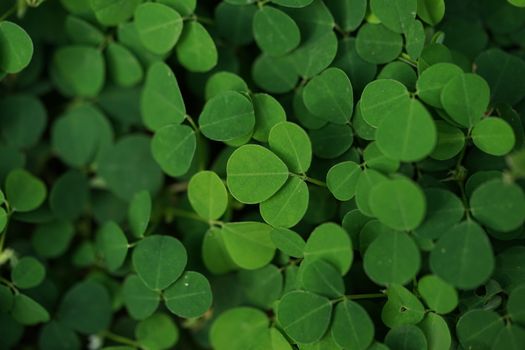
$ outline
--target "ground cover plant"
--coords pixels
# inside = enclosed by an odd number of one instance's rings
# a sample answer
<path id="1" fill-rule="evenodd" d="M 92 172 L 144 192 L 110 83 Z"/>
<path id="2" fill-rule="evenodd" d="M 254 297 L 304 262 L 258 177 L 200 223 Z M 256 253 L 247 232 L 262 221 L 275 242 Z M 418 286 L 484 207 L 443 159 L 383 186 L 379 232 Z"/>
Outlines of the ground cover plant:
<path id="1" fill-rule="evenodd" d="M 523 349 L 525 345 L 525 194 L 525 2 L 521 0 L 155 0 L 8 0 L 0 2 L 0 349 L 74 350 L 78 349 L 355 350 Z"/>

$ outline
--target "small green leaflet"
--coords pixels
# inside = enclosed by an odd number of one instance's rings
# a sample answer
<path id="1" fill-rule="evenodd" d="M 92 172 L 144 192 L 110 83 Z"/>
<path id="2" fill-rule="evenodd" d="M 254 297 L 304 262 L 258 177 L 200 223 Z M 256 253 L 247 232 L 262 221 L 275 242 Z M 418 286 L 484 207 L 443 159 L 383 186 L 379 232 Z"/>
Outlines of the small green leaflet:
<path id="1" fill-rule="evenodd" d="M 272 227 L 263 223 L 255 222 L 241 222 L 237 223 L 228 223 L 224 225 L 220 234 L 224 242 L 226 248 L 233 262 L 242 268 L 247 269 L 255 269 L 263 267 L 272 260 L 276 249 L 271 239 L 270 234 Z"/>
<path id="2" fill-rule="evenodd" d="M 209 171 L 201 171 L 193 176 L 190 181 L 188 187 L 188 197 L 191 204 L 195 211 L 202 217 L 209 220 L 215 220 L 221 217 L 227 209 L 228 201 L 228 194 L 225 186 L 223 182 L 216 173 Z"/>
<path id="3" fill-rule="evenodd" d="M 227 163 L 227 186 L 234 198 L 243 203 L 250 204 L 254 204 L 262 202 L 268 199 L 278 191 L 284 184 L 288 178 L 289 174 L 288 169 L 284 162 L 280 159 L 271 151 L 259 145 L 244 145 L 235 150 L 230 157 Z"/>
<path id="4" fill-rule="evenodd" d="M 140 39 L 143 45 L 152 53 L 160 55 L 168 53 L 176 44 L 181 34 L 183 26 L 183 20 L 179 13 L 168 6 L 158 3 L 143 3 L 136 8 L 134 16 L 134 22 Z"/>
<path id="5" fill-rule="evenodd" d="M 236 138 L 243 137 L 252 132 L 255 125 L 255 118 L 253 105 L 249 99 L 241 93 L 234 91 L 225 91 L 215 96 L 207 101 L 202 112 L 199 117 L 199 126 L 201 131 L 207 138 L 217 141 L 230 141 Z"/>
<path id="6" fill-rule="evenodd" d="M 191 127 L 184 125 L 176 125 L 170 124 L 162 127 L 156 131 L 151 142 L 151 150 L 152 156 L 166 174 L 175 177 L 185 174 L 190 168 L 197 146 L 197 141 L 195 133 Z"/>
<path id="7" fill-rule="evenodd" d="M 134 249 L 132 257 L 133 265 L 138 275 L 148 288 L 159 291 L 166 288 L 178 279 L 181 275 L 186 265 L 187 259 L 187 254 L 183 245 L 175 237 L 160 235 L 152 235 L 140 241 Z"/>
<path id="8" fill-rule="evenodd" d="M 145 83 L 142 91 L 140 107 L 141 105 L 142 120 L 148 129 L 155 131 L 164 126 L 170 124 L 179 124 L 183 121 L 186 114 L 186 109 L 177 80 L 169 66 L 161 62 L 156 62 L 151 65 L 147 71 Z"/>
<path id="9" fill-rule="evenodd" d="M 326 298 L 310 292 L 302 291 L 295 291 L 285 294 L 277 306 L 277 320 L 287 334 L 296 342 L 307 344 L 320 340 L 325 333 L 329 325 L 332 310 L 330 301 Z"/>
<path id="10" fill-rule="evenodd" d="M 9 21 L 0 21 L 0 52 L 2 52 L 0 59 L 0 70 L 12 74 L 17 73 L 26 67 L 30 62 L 32 58 L 34 49 L 32 40 L 23 28 L 16 24 Z"/>
<path id="11" fill-rule="evenodd" d="M 207 279 L 201 274 L 197 272 L 189 271 L 183 274 L 179 279 L 164 291 L 163 296 L 166 306 L 169 310 L 180 317 L 189 318 L 193 318 L 198 317 L 205 313 L 211 305 L 212 301 L 212 294 L 210 285 Z"/>

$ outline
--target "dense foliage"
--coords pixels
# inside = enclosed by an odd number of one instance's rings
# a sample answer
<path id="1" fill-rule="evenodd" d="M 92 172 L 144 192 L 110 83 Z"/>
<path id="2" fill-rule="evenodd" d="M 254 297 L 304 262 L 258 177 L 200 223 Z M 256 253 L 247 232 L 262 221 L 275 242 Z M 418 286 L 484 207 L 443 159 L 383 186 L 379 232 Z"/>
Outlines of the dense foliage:
<path id="1" fill-rule="evenodd" d="M 525 347 L 525 1 L 519 0 L 63 0 L 5 0 L 0 7 L 0 349 L 77 350 L 81 349 L 352 350 L 446 350 L 450 349 L 511 350 Z"/>

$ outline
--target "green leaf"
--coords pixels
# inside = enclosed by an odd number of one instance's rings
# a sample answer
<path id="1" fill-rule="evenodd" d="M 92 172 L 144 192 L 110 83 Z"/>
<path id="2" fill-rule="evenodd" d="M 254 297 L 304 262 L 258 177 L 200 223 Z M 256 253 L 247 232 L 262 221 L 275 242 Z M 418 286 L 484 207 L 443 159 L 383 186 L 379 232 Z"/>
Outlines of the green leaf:
<path id="1" fill-rule="evenodd" d="M 151 142 L 151 150 L 152 156 L 166 174 L 173 177 L 181 176 L 187 173 L 191 166 L 197 146 L 196 134 L 191 127 L 184 125 L 175 125 L 166 125 L 157 130 Z"/>
<path id="2" fill-rule="evenodd" d="M 93 334 L 108 328 L 112 317 L 112 312 L 110 296 L 105 287 L 94 281 L 87 280 L 76 284 L 71 288 L 67 292 L 63 298 L 58 309 L 57 318 L 64 325 L 82 334 Z"/>
<path id="3" fill-rule="evenodd" d="M 343 280 L 338 270 L 334 266 L 322 259 L 316 259 L 314 260 L 306 261 L 299 267 L 299 278 L 302 289 L 320 295 L 330 298 L 337 298 L 343 296 L 345 292 L 345 288 Z"/>
<path id="4" fill-rule="evenodd" d="M 114 271 L 121 267 L 124 262 L 127 255 L 128 247 L 128 241 L 123 231 L 115 222 L 109 221 L 102 226 L 97 233 L 96 242 L 97 242 L 97 246 L 102 256 L 109 271 Z"/>
<path id="5" fill-rule="evenodd" d="M 371 142 L 366 147 L 363 152 L 363 159 L 365 164 L 370 168 L 386 173 L 393 173 L 397 171 L 400 166 L 400 161 L 392 159 L 383 154 L 378 147 L 376 142 Z"/>
<path id="6" fill-rule="evenodd" d="M 465 127 L 472 127 L 480 121 L 484 114 L 489 104 L 490 96 L 490 90 L 486 81 L 478 75 L 470 73 L 465 73 L 454 77 L 446 83 L 441 92 L 441 103 L 444 109 L 454 121 Z"/>
<path id="7" fill-rule="evenodd" d="M 103 154 L 98 165 L 98 173 L 106 182 L 110 190 L 118 196 L 129 201 L 137 191 L 147 190 L 151 193 L 156 192 L 160 187 L 163 179 L 162 172 L 152 156 L 150 149 L 150 139 L 144 135 L 138 134 L 129 134 L 120 140 Z M 129 174 L 136 174 L 130 178 Z"/>
<path id="8" fill-rule="evenodd" d="M 133 319 L 142 320 L 151 316 L 158 308 L 160 297 L 159 293 L 148 288 L 137 275 L 129 275 L 125 280 L 122 287 L 122 298 L 127 311 Z"/>
<path id="9" fill-rule="evenodd" d="M 223 92 L 228 91 L 235 91 L 243 93 L 243 92 L 248 93 L 249 89 L 245 81 L 239 76 L 237 74 L 225 71 L 220 71 L 215 73 L 206 81 L 205 92 L 205 99 L 206 101 L 218 95 Z M 255 103 L 255 96 L 252 96 L 254 100 L 254 108 L 256 108 Z"/>
<path id="10" fill-rule="evenodd" d="M 81 350 L 81 343 L 79 338 L 77 334 L 72 330 L 65 326 L 59 322 L 55 321 L 51 321 L 44 325 L 41 330 L 38 343 L 40 349 L 45 350 Z"/>
<path id="11" fill-rule="evenodd" d="M 500 179 L 494 179 L 484 183 L 475 189 L 470 198 L 470 209 L 474 217 L 482 224 L 492 229 L 504 232 L 508 232 L 518 228 L 525 222 L 525 195 L 522 189 L 516 184 L 504 182 Z"/>
<path id="12" fill-rule="evenodd" d="M 85 45 L 98 46 L 104 43 L 105 38 L 103 32 L 98 28 L 89 22 L 76 16 L 68 15 L 65 20 L 64 29 L 67 35 L 72 42 L 76 44 L 81 44 Z"/>
<path id="13" fill-rule="evenodd" d="M 370 245 L 366 251 L 364 257 L 364 269 L 367 275 L 377 284 L 388 285 L 392 283 L 401 284 L 405 284 L 414 278 L 419 270 L 421 265 L 421 259 L 418 247 L 410 236 L 405 233 L 399 232 L 382 232 Z"/>
<path id="14" fill-rule="evenodd" d="M 525 325 L 525 311 L 522 306 L 525 301 L 525 284 L 522 284 L 514 288 L 513 288 L 509 296 L 506 307 L 507 311 L 511 318 L 513 322 L 519 323 L 521 326 Z"/>
<path id="15" fill-rule="evenodd" d="M 272 228 L 271 226 L 257 222 L 240 222 L 238 223 L 228 223 L 223 226 L 221 233 L 226 248 L 230 256 L 235 264 L 242 268 L 251 270 L 260 268 L 266 265 L 272 260 L 275 253 L 275 246 L 272 241 L 270 235 Z"/>
<path id="16" fill-rule="evenodd" d="M 435 239 L 440 237 L 461 220 L 464 214 L 465 210 L 463 203 L 456 195 L 449 191 L 443 189 L 433 188 L 429 188 L 424 191 L 427 205 L 426 215 L 424 220 L 415 231 L 418 236 L 430 239 Z"/>
<path id="17" fill-rule="evenodd" d="M 394 0 L 393 2 L 386 0 L 371 0 L 370 4 L 370 8 L 374 15 L 378 17 L 382 24 L 389 29 L 398 33 L 406 33 L 415 18 L 417 5 L 417 0 Z"/>
<path id="18" fill-rule="evenodd" d="M 0 59 L 0 70 L 11 74 L 19 72 L 28 66 L 32 58 L 34 49 L 32 40 L 25 30 L 18 25 L 9 21 L 0 21 L 0 52 L 2 52 Z"/>
<path id="19" fill-rule="evenodd" d="M 286 334 L 296 342 L 306 344 L 315 342 L 320 340 L 327 330 L 330 322 L 332 308 L 330 302 L 327 298 L 305 291 L 293 291 L 285 295 L 280 301 L 277 307 L 277 320 Z"/>
<path id="20" fill-rule="evenodd" d="M 317 30 L 309 37 L 304 39 L 299 47 L 292 52 L 290 58 L 295 68 L 296 73 L 303 77 L 308 78 L 313 77 L 321 72 L 331 64 L 337 53 L 337 45 L 338 47 L 337 37 L 332 30 Z M 313 4 L 323 4 L 318 6 L 326 6 L 322 2 L 316 2 Z"/>
<path id="21" fill-rule="evenodd" d="M 283 227 L 287 228 L 295 226 L 304 216 L 307 210 L 309 201 L 309 194 L 308 187 L 304 181 L 297 177 L 290 177 L 283 187 L 273 196 L 260 204 L 260 212 L 263 219 L 269 224 L 275 227 Z"/>
<path id="22" fill-rule="evenodd" d="M 180 64 L 190 71 L 195 72 L 207 72 L 217 65 L 218 57 L 217 49 L 213 39 L 205 28 L 201 24 L 196 21 L 191 21 L 185 25 L 178 43 L 176 47 L 176 55 Z"/>
<path id="23" fill-rule="evenodd" d="M 23 325 L 34 325 L 40 323 L 48 322 L 50 318 L 48 311 L 36 301 L 22 293 L 14 295 L 13 304 L 10 313 L 14 320 Z"/>
<path id="24" fill-rule="evenodd" d="M 284 12 L 276 8 L 269 6 L 264 6 L 257 11 L 253 19 L 253 32 L 256 43 L 261 49 L 265 53 L 272 56 L 281 56 L 291 51 L 299 45 L 301 38 L 300 32 L 298 27 L 294 20 Z"/>
<path id="25" fill-rule="evenodd" d="M 282 6 L 294 8 L 300 8 L 305 7 L 311 4 L 314 0 L 271 0 L 272 2 Z"/>
<path id="26" fill-rule="evenodd" d="M 345 300 L 342 302 L 338 303 L 335 309 L 335 313 L 333 322 L 331 326 L 331 334 L 334 340 L 340 347 L 344 348 L 360 350 L 368 349 L 374 338 L 374 325 L 366 310 L 359 304 L 350 300 Z"/>
<path id="27" fill-rule="evenodd" d="M 108 147 L 113 138 L 113 132 L 111 125 L 101 111 L 91 105 L 87 104 L 71 109 L 54 121 L 51 133 L 51 137 L 53 148 L 60 158 L 68 165 L 78 168 L 92 163 L 102 150 Z"/>
<path id="28" fill-rule="evenodd" d="M 55 258 L 63 254 L 67 249 L 75 233 L 73 225 L 69 222 L 65 221 L 53 221 L 41 225 L 40 224 L 34 232 L 31 240 L 33 248 L 39 256 L 47 258 Z M 53 242 L 53 244 L 49 244 L 49 242 Z"/>
<path id="29" fill-rule="evenodd" d="M 402 103 L 393 109 L 391 114 L 380 123 L 376 132 L 376 139 L 378 148 L 387 156 L 393 159 L 405 162 L 411 162 L 420 160 L 431 154 L 437 142 L 437 132 L 435 124 L 430 114 L 420 102 L 414 99 L 410 99 L 407 103 Z"/>
<path id="30" fill-rule="evenodd" d="M 344 71 L 338 68 L 329 68 L 308 82 L 304 89 L 303 95 L 304 103 L 307 108 L 312 114 L 321 119 L 337 124 L 347 124 L 352 116 L 353 108 L 353 92 L 352 85 L 348 77 Z"/>
<path id="31" fill-rule="evenodd" d="M 179 124 L 183 121 L 186 114 L 186 109 L 182 95 L 176 78 L 169 66 L 161 62 L 156 62 L 149 67 L 147 73 L 144 87 L 142 91 L 141 102 L 141 110 L 143 122 L 148 129 L 155 131 L 164 126 L 170 124 Z"/>
<path id="32" fill-rule="evenodd" d="M 445 314 L 454 310 L 458 304 L 458 298 L 457 291 L 450 285 L 435 275 L 426 275 L 418 281 L 418 291 L 425 302 L 431 309 L 440 314 Z"/>
<path id="33" fill-rule="evenodd" d="M 431 158 L 438 160 L 447 160 L 452 158 L 459 154 L 463 149 L 465 145 L 466 139 L 464 133 L 460 129 L 456 127 L 451 125 L 444 121 L 437 120 L 435 123 L 437 130 L 437 142 L 436 146 L 433 151 L 430 155 Z"/>
<path id="34" fill-rule="evenodd" d="M 460 343 L 464 348 L 481 349 L 489 349 L 500 331 L 505 327 L 502 318 L 496 313 L 497 312 L 479 309 L 477 310 L 471 310 L 462 315 L 458 321 L 456 327 L 456 332 Z"/>
<path id="35" fill-rule="evenodd" d="M 135 194 L 132 199 L 129 206 L 128 211 L 128 220 L 130 228 L 134 236 L 139 238 L 143 236 L 148 226 L 150 220 L 152 205 L 151 197 L 148 191 L 140 191 Z"/>
<path id="36" fill-rule="evenodd" d="M 89 0 L 92 9 L 98 21 L 105 26 L 115 26 L 131 18 L 136 8 L 141 2 L 141 0 Z"/>
<path id="37" fill-rule="evenodd" d="M 513 325 L 509 325 L 502 329 L 501 329 L 492 346 L 493 349 L 508 349 L 510 350 L 519 349 L 525 341 L 525 330 L 519 326 Z M 525 3 L 524 5 L 521 7 L 525 7 Z"/>
<path id="38" fill-rule="evenodd" d="M 431 271 L 444 280 L 454 286 L 461 289 L 472 289 L 477 287 L 484 283 L 490 276 L 494 269 L 494 258 L 491 245 L 489 240 L 479 225 L 472 221 L 464 221 L 445 232 L 439 240 L 431 252 L 429 260 Z"/>
<path id="39" fill-rule="evenodd" d="M 32 257 L 23 257 L 18 261 L 14 267 L 11 272 L 11 278 L 13 282 L 18 288 L 25 289 L 32 288 L 37 286 L 44 280 L 46 273 L 44 266 L 36 259 Z"/>
<path id="40" fill-rule="evenodd" d="M 219 350 L 243 350 L 248 348 L 253 344 L 258 342 L 268 329 L 269 323 L 268 317 L 261 311 L 255 308 L 243 307 L 236 307 L 228 310 L 219 315 L 212 325 L 210 332 L 210 342 L 214 349 Z M 242 328 L 243 332 L 238 331 Z"/>
<path id="41" fill-rule="evenodd" d="M 255 124 L 255 118 L 253 105 L 247 97 L 236 91 L 226 91 L 219 94 L 207 101 L 199 117 L 199 127 L 204 136 L 212 140 L 219 141 L 230 141 L 237 138 L 245 136 L 253 131 Z"/>
<path id="42" fill-rule="evenodd" d="M 341 0 L 343 1 L 331 2 L 326 3 L 335 19 L 337 24 L 345 31 L 350 32 L 358 28 L 361 23 L 365 17 L 367 8 L 367 0 Z"/>
<path id="43" fill-rule="evenodd" d="M 154 54 L 161 55 L 168 53 L 176 44 L 181 34 L 183 27 L 183 20 L 179 13 L 170 7 L 159 3 L 143 3 L 137 7 L 134 13 L 134 22 L 140 39 L 145 48 Z"/>
<path id="44" fill-rule="evenodd" d="M 270 95 L 262 93 L 258 93 L 251 96 L 255 115 L 255 124 L 253 138 L 258 141 L 267 142 L 272 127 L 282 122 L 286 121 L 286 113 L 282 106 L 275 98 Z"/>
<path id="45" fill-rule="evenodd" d="M 409 231 L 418 227 L 424 219 L 426 210 L 426 203 L 424 194 L 417 184 L 406 178 L 401 177 L 396 179 L 382 182 L 373 188 L 370 193 L 369 203 L 372 213 L 384 224 L 394 229 Z"/>
<path id="46" fill-rule="evenodd" d="M 255 145 L 244 145 L 233 152 L 228 161 L 227 166 L 227 182 L 228 188 L 234 198 L 243 203 L 250 204 L 254 204 L 262 202 L 268 199 L 276 193 L 284 184 L 288 178 L 289 174 L 288 169 L 283 161 L 277 157 L 274 153 L 261 146 Z"/>
<path id="47" fill-rule="evenodd" d="M 239 272 L 238 279 L 240 287 L 248 302 L 256 306 L 266 309 L 271 308 L 273 304 L 281 295 L 283 287 L 283 276 L 281 270 L 274 265 L 270 264 L 257 270 L 242 270 Z"/>
<path id="48" fill-rule="evenodd" d="M 373 216 L 369 202 L 372 190 L 382 182 L 386 181 L 388 179 L 379 172 L 375 170 L 371 169 L 366 169 L 362 171 L 357 183 L 355 199 L 357 206 L 362 213 L 368 216 Z"/>
<path id="49" fill-rule="evenodd" d="M 353 260 L 353 254 L 352 243 L 346 231 L 340 226 L 333 223 L 325 223 L 315 228 L 310 235 L 305 246 L 304 253 L 305 261 L 317 259 L 323 259 L 335 266 L 340 271 L 341 275 L 345 275 L 349 270 Z"/>
<path id="50" fill-rule="evenodd" d="M 275 125 L 270 131 L 268 139 L 270 149 L 285 162 L 291 171 L 300 174 L 304 174 L 309 169 L 312 158 L 312 146 L 307 134 L 301 127 L 294 123 L 288 122 L 282 122 Z"/>
<path id="51" fill-rule="evenodd" d="M 13 210 L 21 212 L 25 212 L 33 210 L 39 207 L 44 201 L 47 194 L 45 183 L 24 169 L 14 169 L 8 175 L 5 184 L 5 194 L 10 205 Z"/>
<path id="52" fill-rule="evenodd" d="M 352 199 L 355 194 L 357 183 L 361 173 L 361 167 L 353 161 L 346 161 L 337 164 L 330 168 L 327 174 L 326 182 L 328 188 L 335 198 L 341 201 L 346 201 Z"/>
<path id="53" fill-rule="evenodd" d="M 182 274 L 187 262 L 187 255 L 186 250 L 180 241 L 173 237 L 162 235 L 152 235 L 140 241 L 134 249 L 132 256 L 133 265 L 138 275 L 149 289 L 158 291 L 166 288 L 178 279 Z"/>
<path id="54" fill-rule="evenodd" d="M 398 106 L 406 104 L 409 100 L 409 94 L 406 87 L 401 83 L 395 80 L 389 79 L 379 79 L 368 84 L 363 91 L 360 102 L 360 111 L 364 120 L 372 127 L 377 128 L 382 121 L 390 117 L 395 116 Z"/>
<path id="55" fill-rule="evenodd" d="M 205 313 L 210 307 L 212 303 L 212 294 L 210 285 L 205 276 L 197 272 L 187 271 L 174 283 L 163 292 L 163 297 L 167 308 L 173 313 L 180 317 L 189 318 L 194 318 L 199 317 Z"/>
<path id="56" fill-rule="evenodd" d="M 215 9 L 215 23 L 218 33 L 228 42 L 238 46 L 248 44 L 253 41 L 253 33 L 252 28 L 253 18 L 257 10 L 256 6 L 250 3 L 246 6 L 235 6 L 222 1 Z M 233 18 L 237 20 L 232 21 Z"/>
<path id="57" fill-rule="evenodd" d="M 29 95 L 15 95 L 4 96 L 0 102 L 0 111 L 2 111 L 2 117 L 0 120 L 0 132 L 2 140 L 8 145 L 21 149 L 26 149 L 34 146 L 41 138 L 45 128 L 47 120 L 47 113 L 45 107 L 39 99 Z"/>
<path id="58" fill-rule="evenodd" d="M 228 194 L 225 186 L 223 182 L 217 174 L 211 171 L 201 171 L 193 176 L 190 181 L 188 187 L 188 197 L 192 207 L 202 218 L 209 220 L 215 220 L 221 217 L 226 211 L 228 204 Z"/>
<path id="59" fill-rule="evenodd" d="M 172 348 L 177 342 L 179 338 L 179 331 L 173 319 L 168 315 L 161 313 L 157 313 L 138 323 L 135 329 L 135 337 L 142 348 L 163 350 Z"/>
<path id="60" fill-rule="evenodd" d="M 409 324 L 417 324 L 422 320 L 425 314 L 424 308 L 418 298 L 407 289 L 397 284 L 392 284 L 388 286 L 386 293 L 388 297 L 388 301 L 384 306 L 381 314 L 381 318 L 385 325 L 391 328 Z"/>
<path id="61" fill-rule="evenodd" d="M 237 268 L 237 266 L 232 260 L 226 248 L 222 235 L 222 231 L 220 228 L 212 227 L 205 234 L 202 245 L 202 260 L 207 269 L 213 274 L 222 274 Z"/>
<path id="62" fill-rule="evenodd" d="M 444 16 L 445 12 L 445 0 L 417 0 L 417 14 L 422 20 L 431 25 L 436 25 L 441 21 Z"/>
<path id="63" fill-rule="evenodd" d="M 450 349 L 452 342 L 450 331 L 446 320 L 441 316 L 431 312 L 428 312 L 423 320 L 417 325 L 423 332 L 427 340 L 429 350 L 446 349 Z"/>
<path id="64" fill-rule="evenodd" d="M 352 129 L 349 125 L 339 125 L 330 123 L 318 129 L 309 131 L 309 134 L 312 144 L 314 154 L 319 158 L 330 159 L 338 157 L 345 153 L 352 145 L 354 140 Z"/>
<path id="65" fill-rule="evenodd" d="M 379 64 L 387 63 L 397 58 L 401 53 L 403 42 L 402 36 L 401 35 L 390 30 L 381 24 L 375 24 L 367 23 L 360 28 L 356 38 L 356 46 L 357 52 L 361 58 L 370 63 Z"/>
<path id="66" fill-rule="evenodd" d="M 6 211 L 2 208 L 0 208 L 0 235 L 2 234 L 7 224 L 8 220 L 8 216 Z"/>
<path id="67" fill-rule="evenodd" d="M 109 74 L 113 82 L 120 86 L 127 87 L 135 85 L 142 80 L 144 73 L 140 63 L 133 53 L 124 46 L 113 42 L 108 44 L 106 51 L 106 57 Z"/>
<path id="68" fill-rule="evenodd" d="M 503 119 L 495 117 L 490 117 L 482 120 L 473 127 L 471 136 L 474 143 L 479 149 L 488 154 L 496 156 L 502 156 L 507 154 L 514 148 L 515 142 L 515 135 L 511 126 Z"/>
<path id="69" fill-rule="evenodd" d="M 483 77 L 489 85 L 491 90 L 491 100 L 496 103 L 505 103 L 514 105 L 525 96 L 525 89 L 519 77 L 525 73 L 525 61 L 515 55 L 503 51 L 497 48 L 492 48 L 485 51 L 478 56 L 475 61 L 476 68 L 476 73 Z"/>
<path id="70" fill-rule="evenodd" d="M 50 193 L 49 200 L 50 207 L 53 213 L 58 219 L 65 220 L 69 220 L 73 221 L 81 215 L 85 209 L 89 199 L 89 185 L 87 177 L 82 172 L 75 170 L 71 170 L 66 172 L 55 181 Z"/>
<path id="71" fill-rule="evenodd" d="M 280 94 L 292 91 L 297 84 L 299 77 L 292 62 L 291 56 L 287 55 L 278 57 L 272 57 L 268 55 L 262 54 L 256 60 L 253 65 L 252 74 L 253 79 L 256 85 L 268 92 Z"/>
<path id="72" fill-rule="evenodd" d="M 88 46 L 74 45 L 76 46 L 65 46 L 61 47 L 55 51 L 52 61 L 50 74 L 56 87 L 63 95 L 68 96 L 91 98 L 96 97 L 101 91 L 104 85 L 106 72 L 105 63 L 101 51 L 95 48 Z"/>
<path id="73" fill-rule="evenodd" d="M 415 326 L 411 325 L 403 325 L 391 329 L 387 334 L 385 338 L 385 344 L 392 349 L 406 350 L 427 349 L 428 347 L 427 341 L 424 334 L 422 330 Z"/>
<path id="74" fill-rule="evenodd" d="M 275 244 L 276 248 L 280 250 L 286 254 L 298 258 L 302 258 L 305 247 L 305 243 L 303 239 L 300 235 L 293 231 L 285 228 L 275 228 L 270 232 L 272 242 Z"/>
<path id="75" fill-rule="evenodd" d="M 463 72 L 461 68 L 454 64 L 448 63 L 437 63 L 424 70 L 420 75 L 417 81 L 416 85 L 418 97 L 424 102 L 434 107 L 443 108 L 441 101 L 441 93 L 446 84 L 454 78 L 463 74 Z"/>

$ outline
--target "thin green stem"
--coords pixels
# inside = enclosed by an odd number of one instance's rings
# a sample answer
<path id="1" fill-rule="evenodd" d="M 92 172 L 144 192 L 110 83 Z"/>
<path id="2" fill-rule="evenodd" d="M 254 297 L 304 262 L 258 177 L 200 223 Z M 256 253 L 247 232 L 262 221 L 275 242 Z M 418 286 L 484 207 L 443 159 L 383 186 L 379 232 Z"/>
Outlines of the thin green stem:
<path id="1" fill-rule="evenodd" d="M 417 61 L 413 60 L 410 56 L 404 53 L 403 52 L 399 58 L 398 56 L 398 60 L 399 60 L 412 66 L 416 68 L 417 68 Z"/>
<path id="2" fill-rule="evenodd" d="M 323 187 L 327 187 L 326 183 L 316 179 L 311 178 L 307 176 L 305 176 L 304 180 L 307 182 Z"/>
<path id="3" fill-rule="evenodd" d="M 191 116 L 187 115 L 186 114 L 185 118 L 189 123 L 196 133 L 199 133 L 200 131 L 198 127 Z"/>
<path id="4" fill-rule="evenodd" d="M 385 294 L 381 293 L 371 293 L 369 294 L 357 294 L 347 295 L 346 298 L 349 299 L 354 300 L 367 299 L 384 298 L 388 297 Z"/>
<path id="5" fill-rule="evenodd" d="M 142 346 L 137 342 L 129 338 L 113 333 L 109 331 L 104 331 L 100 333 L 100 336 L 118 343 L 127 345 L 132 346 L 136 348 L 142 349 Z"/>
<path id="6" fill-rule="evenodd" d="M 19 292 L 15 285 L 10 281 L 5 278 L 0 276 L 0 282 L 1 282 L 8 286 L 14 293 L 15 294 L 19 294 Z"/>
<path id="7" fill-rule="evenodd" d="M 207 220 L 194 213 L 188 211 L 177 209 L 171 209 L 170 212 L 173 216 L 178 217 L 184 218 L 192 220 L 198 221 L 209 224 L 210 226 L 214 225 L 219 226 L 224 226 L 224 223 L 222 221 L 214 220 Z"/>
<path id="8" fill-rule="evenodd" d="M 4 20 L 16 12 L 18 7 L 16 1 L 14 5 L 3 14 L 0 17 L 0 21 L 2 21 Z"/>

